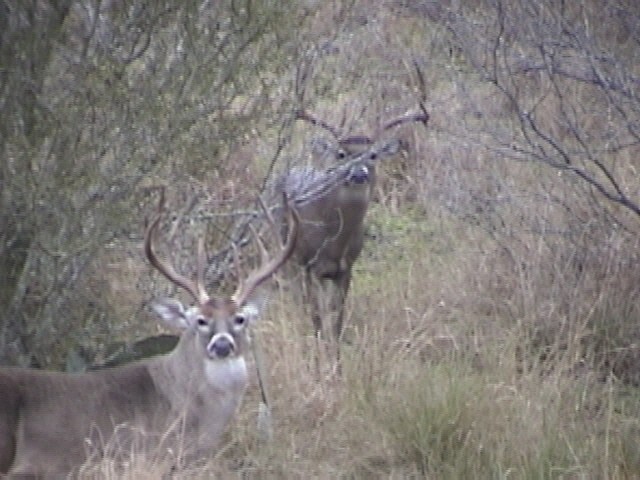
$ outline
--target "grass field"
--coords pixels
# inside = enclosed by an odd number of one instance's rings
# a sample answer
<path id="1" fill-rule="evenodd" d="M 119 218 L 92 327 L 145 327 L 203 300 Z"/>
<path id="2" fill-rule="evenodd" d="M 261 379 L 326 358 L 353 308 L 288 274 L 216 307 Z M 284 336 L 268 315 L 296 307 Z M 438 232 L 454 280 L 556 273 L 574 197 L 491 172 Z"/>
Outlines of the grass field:
<path id="1" fill-rule="evenodd" d="M 331 362 L 319 354 L 310 323 L 291 286 L 272 292 L 268 313 L 257 330 L 267 358 L 274 430 L 271 442 L 261 441 L 256 429 L 258 394 L 255 380 L 222 448 L 207 465 L 187 466 L 177 478 L 452 478 L 632 478 L 640 476 L 640 397 L 637 389 L 622 382 L 600 366 L 585 339 L 593 336 L 588 316 L 595 314 L 608 292 L 602 291 L 586 306 L 580 283 L 560 290 L 558 277 L 548 283 L 532 274 L 509 272 L 499 259 L 486 253 L 492 241 L 472 227 L 443 218 L 436 222 L 388 214 L 379 206 L 374 208 L 371 229 L 379 232 L 378 239 L 369 240 L 355 276 L 352 294 L 348 302 L 348 326 L 343 345 L 343 375 L 332 373 Z M 166 467 L 166 457 L 134 453 L 125 468 L 108 460 L 86 467 L 86 478 L 156 478 Z M 546 342 L 537 334 L 543 309 L 552 318 L 556 293 L 571 298 L 566 317 L 556 316 L 556 341 Z M 538 257 L 521 260 L 527 264 L 552 261 Z M 539 305 L 540 298 L 546 298 L 547 305 Z"/>

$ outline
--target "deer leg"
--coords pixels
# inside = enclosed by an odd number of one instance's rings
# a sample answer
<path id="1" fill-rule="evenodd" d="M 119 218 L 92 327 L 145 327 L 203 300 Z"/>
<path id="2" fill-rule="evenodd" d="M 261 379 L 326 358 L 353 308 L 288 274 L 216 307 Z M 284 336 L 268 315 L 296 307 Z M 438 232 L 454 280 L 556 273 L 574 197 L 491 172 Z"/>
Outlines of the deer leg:
<path id="1" fill-rule="evenodd" d="M 335 290 L 334 281 L 330 278 L 323 278 L 318 281 L 317 295 L 316 322 L 316 332 L 327 344 L 333 340 L 333 336 L 331 330 L 332 320 L 330 317 L 335 314 L 334 306 L 335 302 Z"/>
<path id="2" fill-rule="evenodd" d="M 331 323 L 332 331 L 327 333 L 330 339 L 328 343 L 329 355 L 336 360 L 336 371 L 341 374 L 341 346 L 344 321 L 344 309 L 351 278 L 350 271 L 346 270 L 341 272 L 331 280 L 330 307 L 330 311 L 333 318 Z"/>
<path id="3" fill-rule="evenodd" d="M 351 281 L 351 272 L 347 270 L 339 275 L 335 282 L 334 303 L 332 307 L 336 314 L 333 334 L 335 339 L 338 343 L 342 340 L 342 336 L 344 321 L 344 312 L 345 304 Z"/>
<path id="4" fill-rule="evenodd" d="M 340 353 L 340 343 L 342 330 L 345 287 L 348 287 L 349 277 L 345 275 L 343 271 L 337 274 L 328 275 L 316 280 L 316 284 L 315 297 L 316 301 L 313 318 L 316 336 L 319 344 L 323 344 L 323 349 L 326 353 L 327 357 L 331 363 L 339 361 Z"/>
<path id="5" fill-rule="evenodd" d="M 306 308 L 311 311 L 310 313 L 314 329 L 314 336 L 316 345 L 314 357 L 315 363 L 315 368 L 318 375 L 321 371 L 321 366 L 320 353 L 322 349 L 322 327 L 323 323 L 322 304 L 322 284 L 314 272 L 307 269 L 305 273 L 303 288 Z"/>
<path id="6" fill-rule="evenodd" d="M 305 274 L 304 290 L 305 300 L 305 304 L 309 306 L 311 311 L 311 316 L 314 328 L 314 333 L 316 337 L 321 336 L 322 328 L 322 284 L 313 273 L 308 270 Z"/>
<path id="7" fill-rule="evenodd" d="M 329 276 L 320 277 L 312 273 L 307 278 L 306 286 L 309 294 L 309 298 L 311 306 L 311 313 L 314 329 L 316 344 L 316 368 L 319 374 L 326 369 L 326 365 L 331 365 L 336 357 L 335 347 L 336 341 L 332 330 L 334 322 L 333 316 L 337 315 L 334 308 L 336 287 L 334 278 Z"/>

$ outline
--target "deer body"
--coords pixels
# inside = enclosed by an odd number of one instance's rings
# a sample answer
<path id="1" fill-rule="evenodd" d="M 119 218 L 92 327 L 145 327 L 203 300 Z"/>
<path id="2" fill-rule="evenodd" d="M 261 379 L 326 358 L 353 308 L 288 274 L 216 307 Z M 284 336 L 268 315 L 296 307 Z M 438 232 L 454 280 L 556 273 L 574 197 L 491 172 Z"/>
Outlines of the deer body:
<path id="1" fill-rule="evenodd" d="M 429 115 L 421 104 L 422 113 L 400 117 L 387 123 L 371 138 L 367 136 L 342 136 L 336 128 L 304 111 L 297 112 L 296 118 L 320 127 L 329 132 L 334 138 L 334 142 L 316 141 L 313 149 L 315 164 L 329 164 L 327 168 L 311 167 L 295 167 L 281 178 L 277 186 L 294 204 L 300 219 L 298 238 L 294 250 L 294 258 L 305 270 L 305 293 L 312 310 L 312 318 L 316 334 L 328 341 L 339 358 L 339 342 L 343 328 L 344 306 L 350 288 L 352 267 L 363 249 L 365 228 L 364 221 L 376 182 L 376 163 L 381 159 L 393 156 L 399 151 L 400 143 L 396 138 L 378 143 L 378 138 L 384 131 L 406 122 L 420 121 L 426 124 Z"/>
<path id="2" fill-rule="evenodd" d="M 282 179 L 279 186 L 294 203 L 300 219 L 300 225 L 294 255 L 295 261 L 305 269 L 305 294 L 312 310 L 312 319 L 317 336 L 324 338 L 338 354 L 338 341 L 342 333 L 345 301 L 350 287 L 352 267 L 362 250 L 364 242 L 364 221 L 375 183 L 375 160 L 397 153 L 398 145 L 395 141 L 377 147 L 370 142 L 367 148 L 345 149 L 346 143 L 335 150 L 330 150 L 330 155 L 342 162 L 323 170 L 310 167 L 294 168 Z"/>
<path id="3" fill-rule="evenodd" d="M 331 191 L 326 198 L 326 202 L 314 201 L 301 205 L 299 211 L 303 226 L 296 248 L 296 261 L 305 268 L 305 292 L 312 306 L 312 319 L 316 333 L 326 339 L 338 339 L 342 331 L 344 303 L 351 283 L 351 268 L 363 249 L 364 229 L 364 221 L 372 185 L 368 183 L 351 187 L 347 185 L 337 187 L 335 192 Z M 329 315 L 336 317 L 328 320 Z"/>
<path id="4" fill-rule="evenodd" d="M 45 372 L 21 369 L 5 369 L 0 372 L 0 473 L 25 474 L 64 473 L 87 458 L 87 440 L 97 444 L 99 439 L 96 435 L 111 436 L 115 425 L 137 417 L 136 412 L 138 408 L 158 410 L 168 407 L 160 402 L 151 375 L 145 367 L 131 366 L 122 369 L 116 377 L 109 370 L 94 375 L 82 374 L 66 375 L 61 373 Z M 76 413 L 87 409 L 105 413 L 78 421 Z M 104 406 L 115 400 L 129 407 L 105 412 Z M 144 424 L 145 431 L 150 426 Z"/>
<path id="5" fill-rule="evenodd" d="M 231 298 L 210 297 L 204 290 L 200 274 L 196 283 L 178 274 L 170 265 L 157 257 L 151 245 L 151 238 L 159 220 L 159 215 L 151 224 L 145 237 L 145 249 L 150 262 L 173 282 L 184 288 L 197 299 L 196 305 L 186 308 L 176 299 L 161 299 L 153 304 L 154 311 L 166 322 L 182 331 L 178 344 L 170 353 L 118 367 L 78 374 L 69 374 L 14 368 L 0 368 L 0 475 L 60 478 L 79 466 L 91 455 L 101 456 L 105 451 L 126 455 L 132 450 L 161 454 L 172 451 L 179 460 L 196 458 L 213 453 L 242 399 L 248 379 L 244 355 L 249 350 L 248 327 L 258 316 L 258 305 L 250 299 L 254 290 L 285 262 L 292 251 L 295 229 L 290 233 L 291 240 L 279 255 L 250 276 Z"/>
<path id="6" fill-rule="evenodd" d="M 367 211 L 373 183 L 373 177 L 365 183 L 359 184 L 344 183 L 336 186 L 317 198 L 306 202 L 300 202 L 298 210 L 303 226 L 298 237 L 295 253 L 295 257 L 299 262 L 315 272 L 318 277 L 330 277 L 349 268 L 362 249 L 364 232 L 363 223 Z M 288 177 L 289 181 L 300 178 L 303 183 L 308 170 L 293 170 Z M 288 193 L 295 193 L 290 184 L 285 187 Z"/>
<path id="7" fill-rule="evenodd" d="M 122 446 L 144 439 L 146 448 L 162 447 L 161 440 L 170 449 L 179 443 L 190 458 L 213 452 L 242 398 L 248 378 L 244 357 L 239 355 L 224 359 L 194 354 L 205 350 L 204 339 L 212 340 L 215 335 L 230 335 L 226 326 L 228 312 L 222 310 L 214 328 L 194 325 L 183 333 L 175 350 L 165 355 L 123 366 L 89 373 L 69 374 L 21 369 L 4 369 L 0 373 L 0 472 L 27 474 L 47 472 L 67 472 L 87 459 L 89 453 L 99 453 L 114 442 Z M 244 338 L 239 337 L 234 340 L 239 351 Z"/>

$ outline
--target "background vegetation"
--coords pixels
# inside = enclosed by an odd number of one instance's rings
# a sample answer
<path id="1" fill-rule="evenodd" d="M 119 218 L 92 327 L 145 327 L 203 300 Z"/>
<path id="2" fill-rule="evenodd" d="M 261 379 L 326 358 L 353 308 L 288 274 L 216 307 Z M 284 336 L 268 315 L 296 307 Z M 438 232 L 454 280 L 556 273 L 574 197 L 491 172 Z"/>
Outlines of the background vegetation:
<path id="1" fill-rule="evenodd" d="M 358 261 L 349 306 L 343 377 L 318 374 L 314 362 L 314 338 L 303 308 L 285 287 L 275 291 L 258 331 L 268 360 L 275 426 L 273 442 L 259 443 L 255 427 L 257 392 L 253 385 L 224 447 L 207 464 L 190 467 L 184 477 L 317 478 L 633 478 L 640 476 L 640 314 L 639 310 L 640 120 L 640 9 L 633 0 L 439 1 L 187 1 L 0 1 L 0 272 L 0 363 L 73 370 L 106 360 L 117 342 L 132 342 L 158 330 L 145 305 L 170 287 L 147 266 L 140 249 L 145 220 L 156 202 L 155 186 L 168 185 L 170 217 L 164 227 L 165 248 L 186 272 L 192 267 L 194 238 L 205 234 L 211 260 L 208 278 L 213 288 L 228 288 L 221 256 L 243 212 L 255 210 L 255 200 L 281 171 L 307 159 L 309 141 L 321 132 L 292 122 L 292 111 L 301 105 L 356 132 L 372 132 L 384 119 L 414 109 L 420 96 L 416 65 L 425 79 L 429 127 L 402 126 L 405 154 L 382 166 L 376 201 L 370 212 L 366 250 Z M 81 473 L 88 478 L 157 478 L 166 466 L 161 455 L 140 452 L 125 466 L 106 461 L 87 464 Z"/>

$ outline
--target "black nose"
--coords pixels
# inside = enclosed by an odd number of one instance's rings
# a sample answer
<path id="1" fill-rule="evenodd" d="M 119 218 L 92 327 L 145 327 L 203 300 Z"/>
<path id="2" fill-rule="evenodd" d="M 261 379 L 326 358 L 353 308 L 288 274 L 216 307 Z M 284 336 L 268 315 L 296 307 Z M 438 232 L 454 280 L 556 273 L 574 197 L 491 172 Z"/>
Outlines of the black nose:
<path id="1" fill-rule="evenodd" d="M 361 184 L 365 183 L 369 181 L 369 171 L 367 167 L 362 167 L 354 170 L 351 174 L 349 178 L 352 183 Z"/>
<path id="2" fill-rule="evenodd" d="M 233 350 L 234 346 L 232 342 L 226 337 L 223 336 L 219 338 L 212 344 L 211 349 L 215 356 L 219 358 L 224 358 L 228 357 Z"/>

